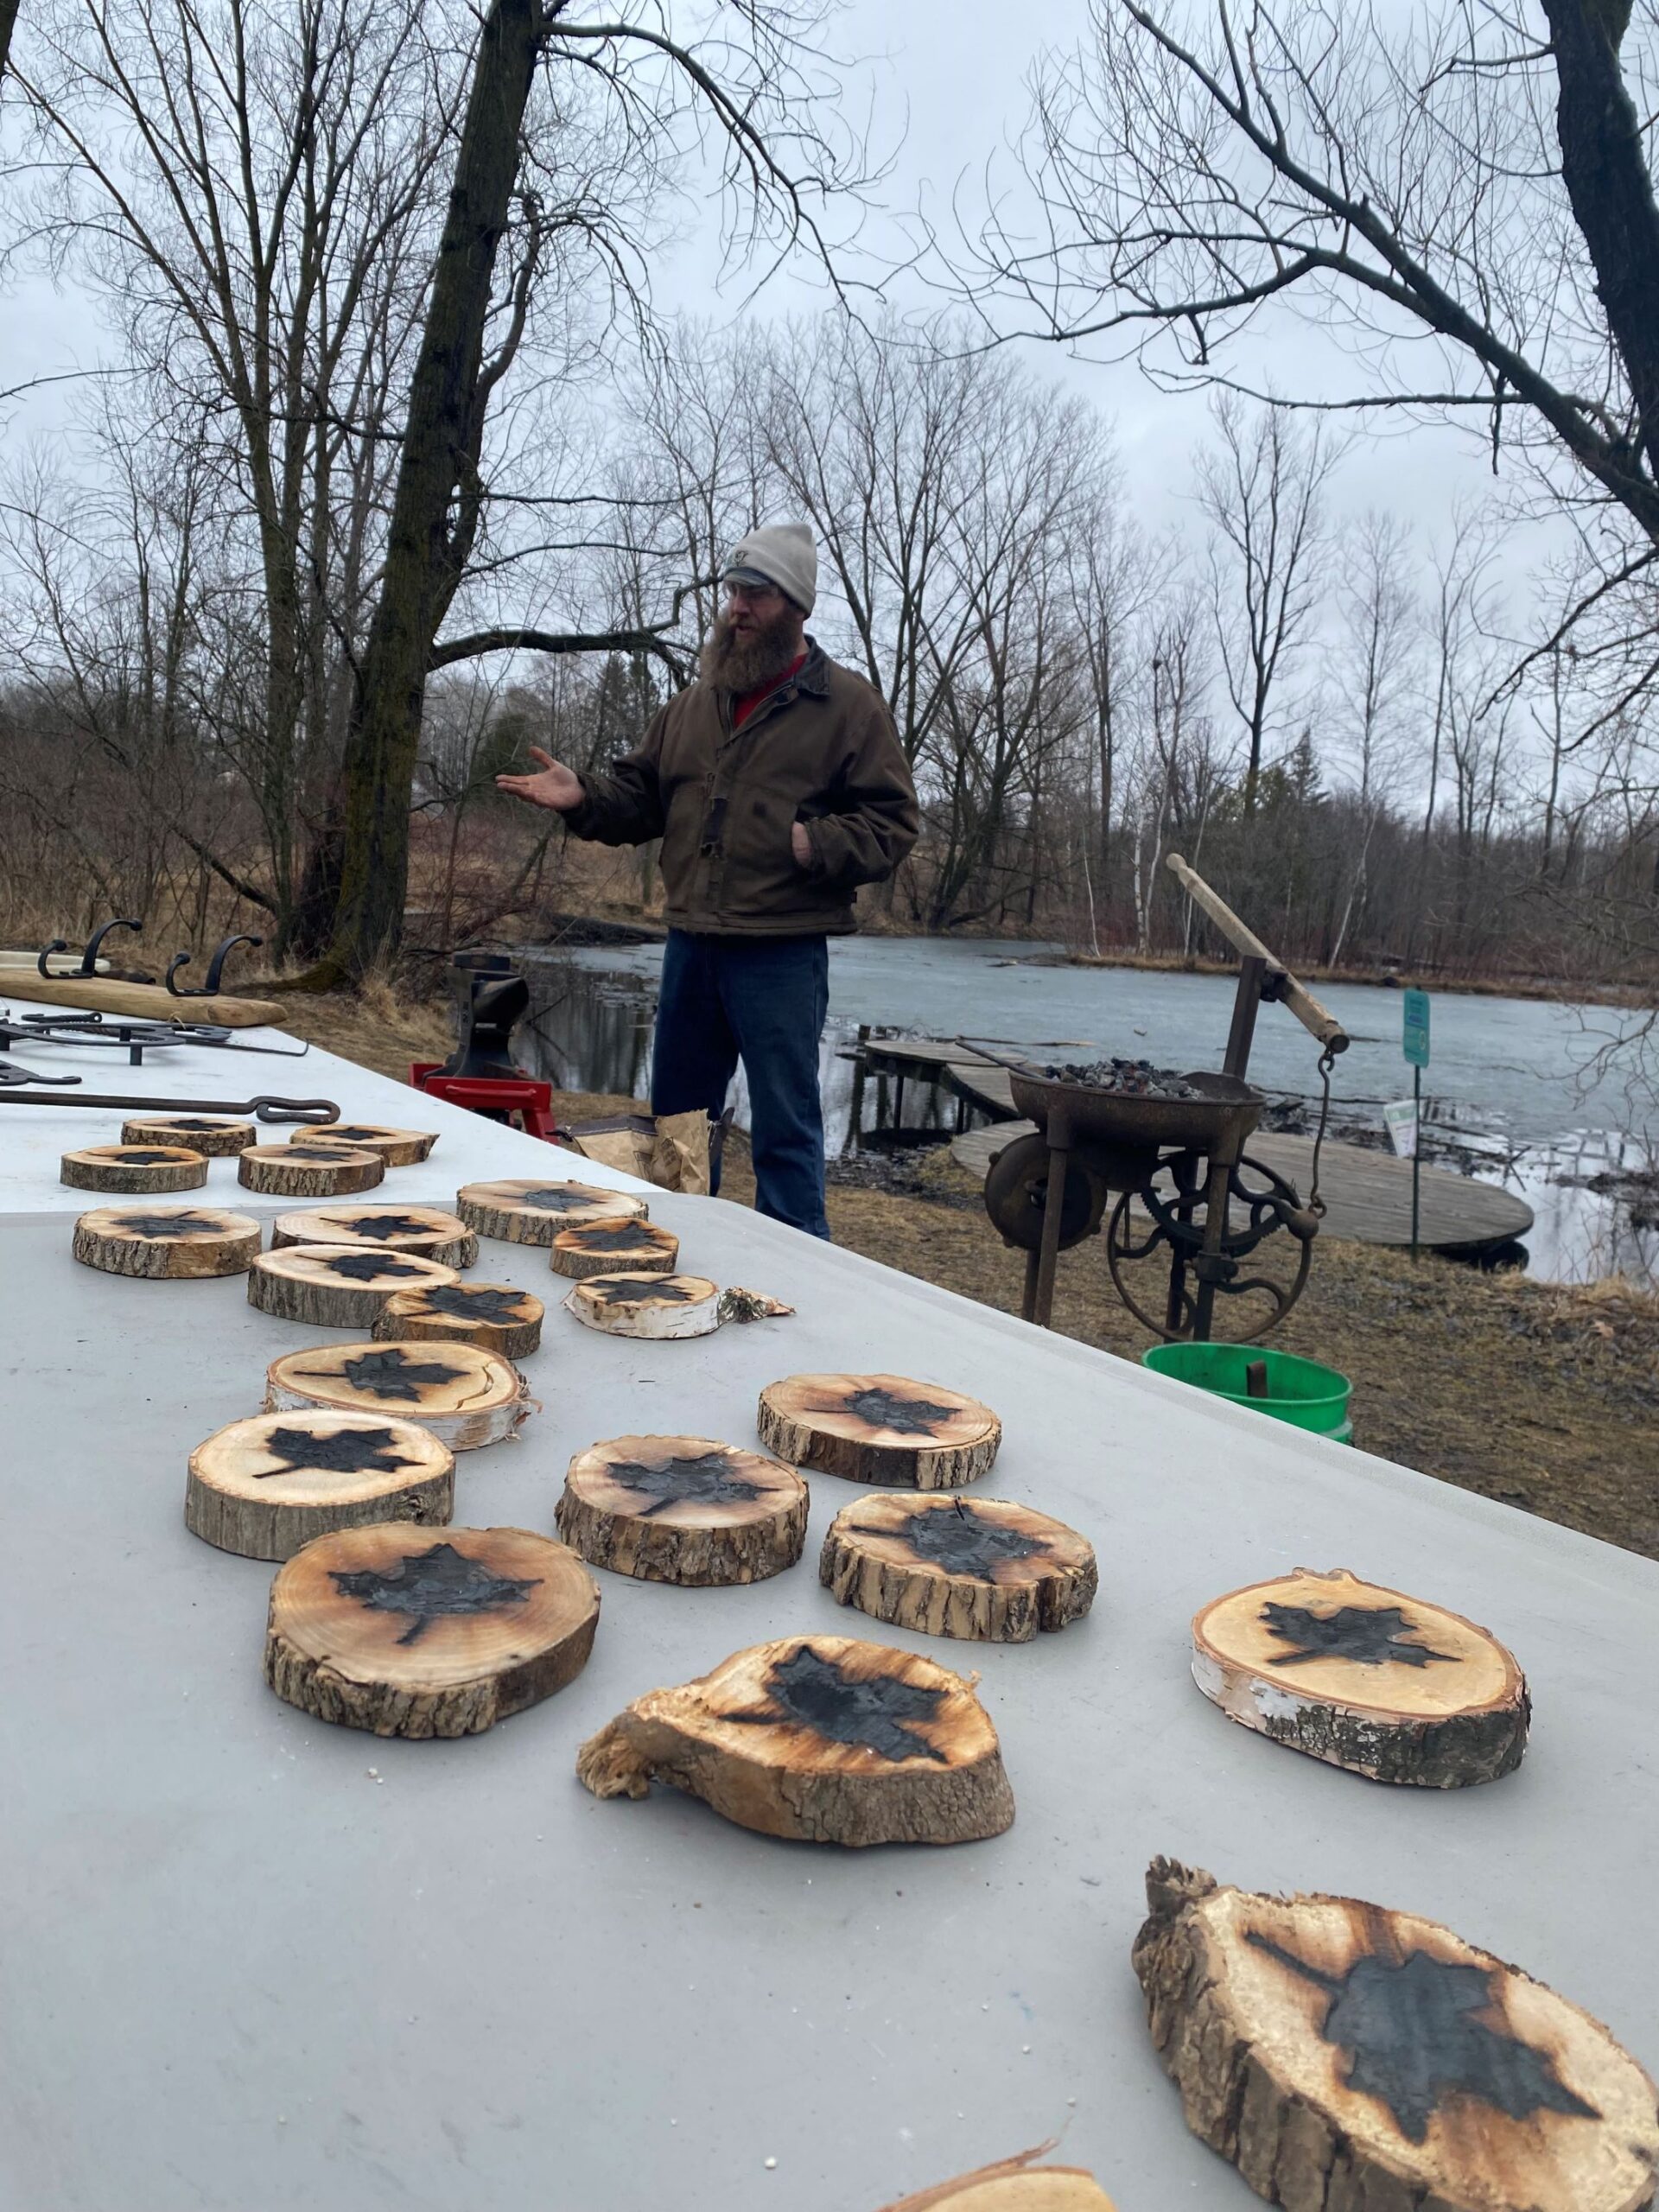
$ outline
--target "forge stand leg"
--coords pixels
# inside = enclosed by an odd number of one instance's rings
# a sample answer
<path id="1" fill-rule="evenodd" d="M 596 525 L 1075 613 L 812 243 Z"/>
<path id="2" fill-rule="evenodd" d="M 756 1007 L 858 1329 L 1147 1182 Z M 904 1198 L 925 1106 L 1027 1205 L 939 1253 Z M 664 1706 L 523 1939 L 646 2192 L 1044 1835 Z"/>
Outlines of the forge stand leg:
<path id="1" fill-rule="evenodd" d="M 1058 1143 L 1051 1122 L 1048 1152 L 1046 1204 L 1031 1318 L 1040 1326 L 1048 1327 L 1051 1319 L 1054 1282 L 1059 1245 L 1069 1155 L 1069 1138 L 1064 1135 Z"/>
<path id="2" fill-rule="evenodd" d="M 1027 1255 L 1021 1316 L 1027 1321 L 1033 1321 L 1035 1318 L 1039 1278 L 1040 1270 L 1040 1251 L 1033 1248 Z"/>
<path id="3" fill-rule="evenodd" d="M 1223 1271 L 1230 1276 L 1237 1271 L 1232 1262 L 1222 1262 L 1227 1237 L 1231 1174 L 1239 1157 L 1237 1145 L 1230 1143 L 1209 1160 L 1203 1247 L 1194 1268 L 1196 1283 L 1193 1341 L 1208 1342 L 1211 1338 L 1217 1284 Z"/>

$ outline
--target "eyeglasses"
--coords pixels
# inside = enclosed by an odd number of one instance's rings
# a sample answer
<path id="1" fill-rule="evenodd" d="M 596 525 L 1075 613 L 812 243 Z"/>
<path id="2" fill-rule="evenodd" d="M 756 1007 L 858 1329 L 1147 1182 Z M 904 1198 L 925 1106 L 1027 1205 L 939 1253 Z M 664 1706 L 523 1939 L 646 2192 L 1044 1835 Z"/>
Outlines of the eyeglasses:
<path id="1" fill-rule="evenodd" d="M 769 584 L 752 584 L 735 579 L 726 581 L 724 587 L 728 604 L 743 603 L 753 607 L 764 606 L 775 599 L 781 600 L 783 594 L 778 587 Z"/>

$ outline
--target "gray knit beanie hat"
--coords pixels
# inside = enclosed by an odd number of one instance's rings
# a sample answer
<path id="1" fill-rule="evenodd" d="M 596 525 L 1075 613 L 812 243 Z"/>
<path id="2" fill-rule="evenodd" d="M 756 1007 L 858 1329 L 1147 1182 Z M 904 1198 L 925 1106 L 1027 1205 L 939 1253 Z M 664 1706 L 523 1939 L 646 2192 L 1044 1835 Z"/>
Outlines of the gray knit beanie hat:
<path id="1" fill-rule="evenodd" d="M 809 527 L 804 523 L 790 522 L 757 527 L 741 539 L 721 570 L 721 580 L 774 585 L 805 613 L 810 613 L 816 600 L 817 559 L 815 540 Z"/>

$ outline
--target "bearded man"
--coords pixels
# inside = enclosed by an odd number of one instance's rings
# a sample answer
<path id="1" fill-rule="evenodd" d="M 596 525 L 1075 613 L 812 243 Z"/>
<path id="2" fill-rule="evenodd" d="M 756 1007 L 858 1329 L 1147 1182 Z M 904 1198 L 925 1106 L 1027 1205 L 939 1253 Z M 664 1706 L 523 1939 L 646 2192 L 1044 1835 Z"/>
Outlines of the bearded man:
<path id="1" fill-rule="evenodd" d="M 737 544 L 721 575 L 725 599 L 702 653 L 700 678 L 658 712 L 637 749 L 613 764 L 609 775 L 577 774 L 535 747 L 537 772 L 497 779 L 509 795 L 561 812 L 573 834 L 616 846 L 658 839 L 668 925 L 652 1061 L 651 1105 L 658 1116 L 702 1109 L 718 1119 L 740 1059 L 747 1077 L 758 1211 L 827 1238 L 819 1051 L 828 1005 L 827 936 L 853 931 L 855 889 L 887 878 L 910 851 L 919 830 L 915 785 L 883 699 L 864 679 L 831 661 L 804 630 L 817 594 L 817 545 L 804 524 L 785 523 L 754 529 Z"/>

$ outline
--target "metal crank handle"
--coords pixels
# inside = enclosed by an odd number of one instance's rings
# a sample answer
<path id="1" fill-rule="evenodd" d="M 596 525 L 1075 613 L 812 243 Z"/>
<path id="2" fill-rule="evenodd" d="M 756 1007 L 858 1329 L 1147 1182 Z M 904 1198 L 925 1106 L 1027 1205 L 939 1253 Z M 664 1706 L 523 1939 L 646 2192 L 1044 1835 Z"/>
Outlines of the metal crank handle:
<path id="1" fill-rule="evenodd" d="M 238 1101 L 76 1092 L 72 1096 L 52 1091 L 34 1092 L 0 1085 L 0 1104 L 86 1107 L 95 1109 L 135 1109 L 158 1115 L 175 1112 L 209 1113 L 254 1116 L 263 1123 L 286 1122 L 325 1125 L 340 1119 L 339 1104 L 326 1099 L 293 1099 L 267 1095 Z M 45 1083 L 64 1079 L 34 1077 L 32 1080 Z"/>

